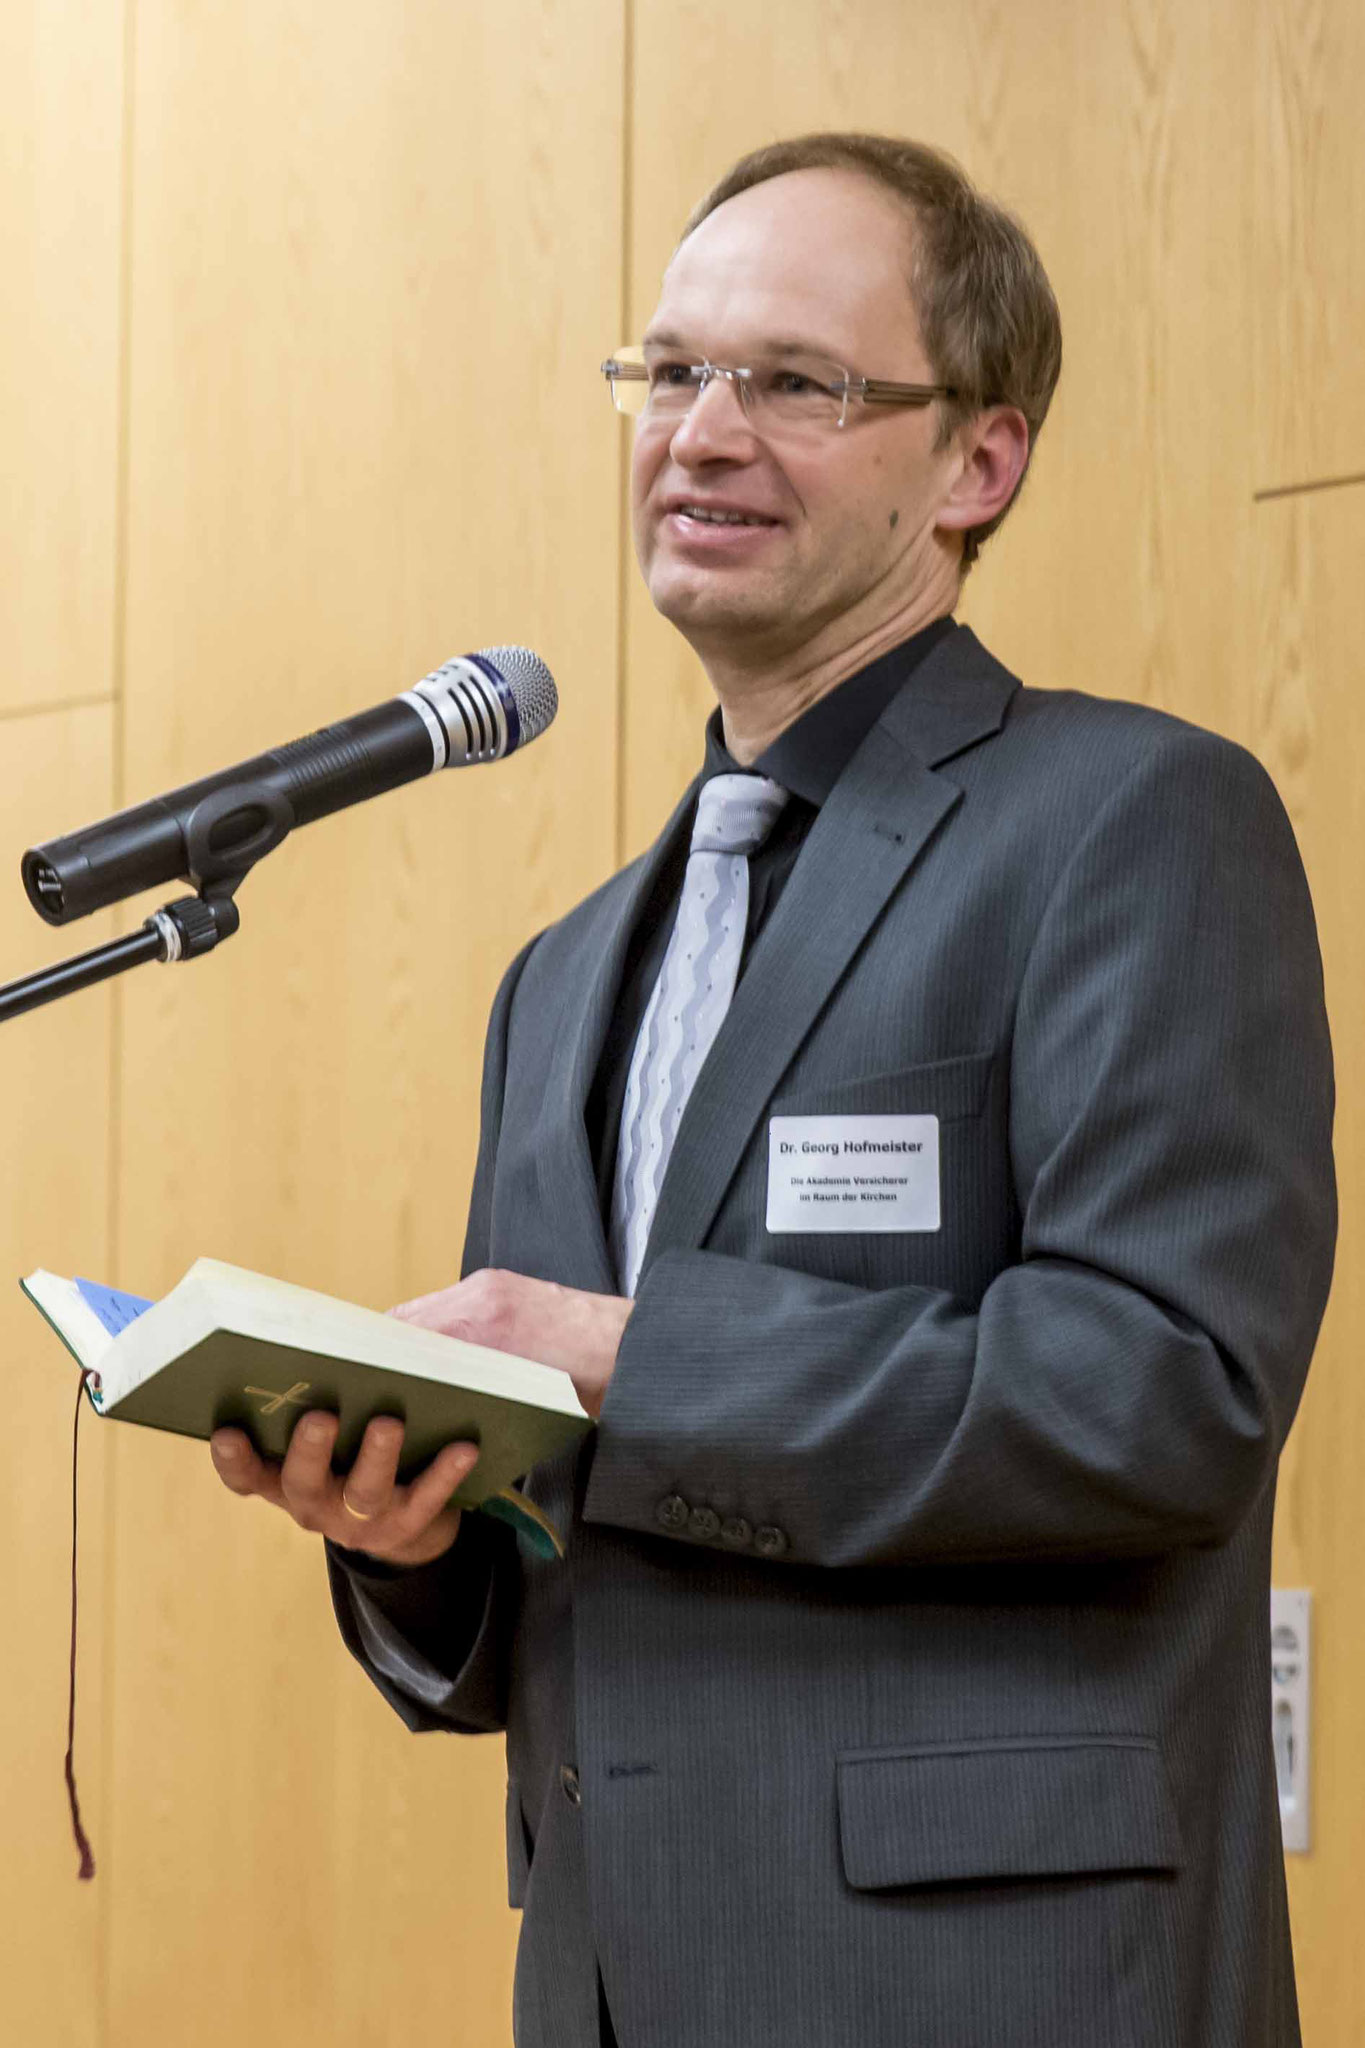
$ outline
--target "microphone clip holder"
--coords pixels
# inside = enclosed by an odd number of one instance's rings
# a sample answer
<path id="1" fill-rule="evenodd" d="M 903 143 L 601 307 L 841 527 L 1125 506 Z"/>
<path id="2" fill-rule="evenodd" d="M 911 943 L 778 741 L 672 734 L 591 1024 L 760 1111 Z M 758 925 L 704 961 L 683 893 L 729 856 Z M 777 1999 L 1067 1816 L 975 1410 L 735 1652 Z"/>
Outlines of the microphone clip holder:
<path id="1" fill-rule="evenodd" d="M 145 920 L 143 929 L 155 932 L 161 941 L 160 958 L 165 965 L 199 957 L 236 932 L 240 924 L 240 914 L 232 893 L 239 884 L 235 881 L 229 884 L 217 883 L 207 886 L 202 894 L 179 899 L 162 907 Z"/>
<path id="2" fill-rule="evenodd" d="M 167 964 L 197 959 L 237 932 L 241 918 L 234 894 L 257 861 L 282 841 L 294 822 L 292 808 L 278 792 L 255 785 L 240 785 L 217 792 L 198 806 L 185 826 L 189 877 L 199 893 L 173 900 L 145 919 L 141 929 L 0 988 L 0 1023 L 151 960 Z M 246 839 L 222 844 L 223 828 L 249 810 L 259 815 L 259 822 Z"/>

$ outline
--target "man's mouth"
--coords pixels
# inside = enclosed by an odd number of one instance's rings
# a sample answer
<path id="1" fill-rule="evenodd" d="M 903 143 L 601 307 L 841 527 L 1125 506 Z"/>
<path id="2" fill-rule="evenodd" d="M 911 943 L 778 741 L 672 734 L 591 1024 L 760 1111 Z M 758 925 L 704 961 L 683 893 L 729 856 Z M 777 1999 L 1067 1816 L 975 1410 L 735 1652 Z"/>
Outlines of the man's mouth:
<path id="1" fill-rule="evenodd" d="M 752 512 L 682 502 L 669 507 L 672 513 L 700 523 L 720 525 L 762 527 L 769 527 L 779 523 L 768 516 Z"/>

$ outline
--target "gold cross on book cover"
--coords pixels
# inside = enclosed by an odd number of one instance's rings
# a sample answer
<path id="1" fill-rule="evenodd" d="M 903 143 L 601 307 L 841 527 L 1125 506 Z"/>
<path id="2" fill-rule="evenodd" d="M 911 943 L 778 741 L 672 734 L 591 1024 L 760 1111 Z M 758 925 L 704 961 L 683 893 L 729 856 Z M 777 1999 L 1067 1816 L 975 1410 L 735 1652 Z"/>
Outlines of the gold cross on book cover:
<path id="1" fill-rule="evenodd" d="M 312 1382 L 298 1381 L 288 1390 L 280 1392 L 249 1385 L 244 1390 L 248 1396 L 261 1397 L 264 1404 L 258 1412 L 263 1415 L 275 1414 L 282 1407 L 289 1404 L 308 1406 L 304 1399 Z"/>
<path id="2" fill-rule="evenodd" d="M 228 1424 L 245 1429 L 262 1455 L 281 1458 L 304 1408 L 326 1409 L 341 1418 L 333 1459 L 337 1471 L 349 1470 L 368 1422 L 377 1415 L 397 1416 L 406 1427 L 398 1479 L 408 1481 L 449 1441 L 478 1441 L 480 1458 L 452 1499 L 510 1522 L 529 1549 L 542 1556 L 563 1556 L 563 1537 L 540 1508 L 516 1488 L 516 1479 L 581 1438 L 592 1425 L 565 1374 L 542 1364 L 419 1328 L 388 1315 L 212 1259 L 200 1258 L 168 1294 L 156 1301 L 39 1269 L 19 1284 L 83 1370 L 91 1403 L 100 1415 L 199 1439 Z"/>

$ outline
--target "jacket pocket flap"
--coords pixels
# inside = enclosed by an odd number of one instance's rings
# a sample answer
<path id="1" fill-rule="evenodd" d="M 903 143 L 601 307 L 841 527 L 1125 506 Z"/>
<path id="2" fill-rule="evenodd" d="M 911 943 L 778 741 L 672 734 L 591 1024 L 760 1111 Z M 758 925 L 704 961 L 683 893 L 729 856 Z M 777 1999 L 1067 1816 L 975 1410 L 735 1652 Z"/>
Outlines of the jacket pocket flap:
<path id="1" fill-rule="evenodd" d="M 1159 1748 L 1147 1738 L 1064 1738 L 945 1745 L 846 1753 L 836 1761 L 841 1850 L 847 1881 L 858 1889 L 1131 1870 L 1176 1870 L 1182 1861 L 1179 1828 Z"/>
<path id="2" fill-rule="evenodd" d="M 769 1114 L 935 1114 L 942 1121 L 979 1116 L 986 1103 L 995 1054 L 983 1053 L 845 1079 L 823 1085 L 809 1083 L 773 1100 Z"/>

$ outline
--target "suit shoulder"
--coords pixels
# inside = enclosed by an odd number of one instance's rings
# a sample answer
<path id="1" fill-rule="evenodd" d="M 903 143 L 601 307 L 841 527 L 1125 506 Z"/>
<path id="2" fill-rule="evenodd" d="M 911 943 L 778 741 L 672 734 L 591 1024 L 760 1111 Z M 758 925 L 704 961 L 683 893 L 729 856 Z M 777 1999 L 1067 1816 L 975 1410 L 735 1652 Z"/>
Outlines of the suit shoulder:
<path id="1" fill-rule="evenodd" d="M 1074 690 L 1050 690 L 1021 685 L 1012 702 L 1006 726 L 1014 747 L 1047 763 L 1057 780 L 1075 780 L 1098 804 L 1131 779 L 1140 781 L 1149 773 L 1205 777 L 1264 795 L 1276 795 L 1272 779 L 1254 753 L 1230 738 L 1151 705 Z"/>
<path id="2" fill-rule="evenodd" d="M 1135 701 L 1073 689 L 1049 689 L 1021 683 L 1010 708 L 1009 723 L 1045 726 L 1054 737 L 1063 735 L 1136 758 L 1152 750 L 1190 738 L 1223 746 L 1235 745 L 1207 729 L 1167 711 Z"/>

